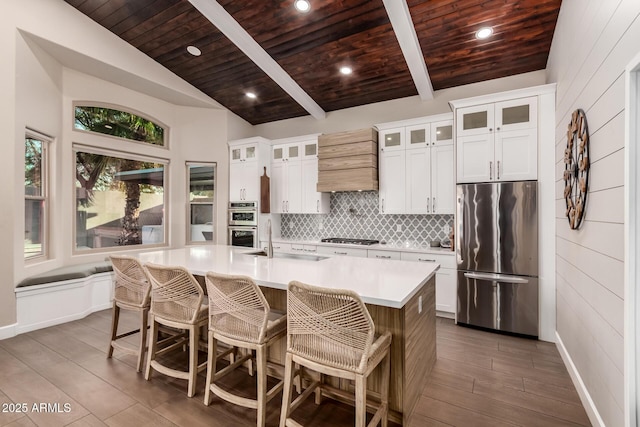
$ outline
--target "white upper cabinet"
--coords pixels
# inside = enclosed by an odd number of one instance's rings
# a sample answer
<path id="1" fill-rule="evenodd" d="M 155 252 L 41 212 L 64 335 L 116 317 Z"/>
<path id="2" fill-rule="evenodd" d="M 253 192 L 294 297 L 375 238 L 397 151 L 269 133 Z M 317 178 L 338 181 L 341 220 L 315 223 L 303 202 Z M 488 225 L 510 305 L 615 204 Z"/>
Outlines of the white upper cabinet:
<path id="1" fill-rule="evenodd" d="M 229 169 L 229 201 L 255 201 L 259 202 L 260 196 L 260 177 L 263 173 L 265 168 L 268 164 L 269 157 L 268 150 L 268 140 L 257 137 L 234 141 L 229 141 L 230 168 Z"/>
<path id="2" fill-rule="evenodd" d="M 474 182 L 528 180 L 537 180 L 537 96 L 529 97 L 466 107 L 456 109 L 457 183 Z"/>
<path id="3" fill-rule="evenodd" d="M 329 213 L 330 207 L 330 193 L 322 193 L 317 191 L 318 173 L 317 141 L 308 141 L 302 143 L 302 159 L 301 163 L 302 177 L 301 181 L 302 189 L 302 200 L 301 213 L 311 214 L 314 213 Z"/>
<path id="4" fill-rule="evenodd" d="M 379 205 L 380 213 L 385 214 L 400 214 L 405 213 L 405 162 L 406 154 L 405 150 L 381 151 L 379 154 Z"/>
<path id="5" fill-rule="evenodd" d="M 379 199 L 380 214 L 452 214 L 455 195 L 455 178 L 453 172 L 453 121 L 450 114 L 445 114 L 402 122 L 379 125 L 379 180 L 380 184 Z"/>
<path id="6" fill-rule="evenodd" d="M 379 132 L 379 149 L 381 152 L 400 151 L 405 149 L 405 129 L 403 127 L 383 130 Z"/>
<path id="7" fill-rule="evenodd" d="M 318 168 L 317 149 L 317 136 L 310 137 L 310 136 L 296 138 L 288 138 L 286 143 L 279 143 L 275 141 L 272 147 L 271 164 L 271 212 L 276 213 L 329 213 L 329 193 L 317 193 Z"/>
<path id="8" fill-rule="evenodd" d="M 431 141 L 430 132 L 431 134 L 431 128 L 430 123 L 427 123 L 418 125 L 408 126 L 405 129 L 405 144 L 406 149 L 423 148 L 429 146 Z"/>
<path id="9" fill-rule="evenodd" d="M 301 143 L 273 144 L 272 149 L 271 167 L 272 171 L 271 192 L 271 211 L 274 213 L 300 213 L 302 206 L 302 189 L 301 182 L 302 178 L 301 159 Z"/>

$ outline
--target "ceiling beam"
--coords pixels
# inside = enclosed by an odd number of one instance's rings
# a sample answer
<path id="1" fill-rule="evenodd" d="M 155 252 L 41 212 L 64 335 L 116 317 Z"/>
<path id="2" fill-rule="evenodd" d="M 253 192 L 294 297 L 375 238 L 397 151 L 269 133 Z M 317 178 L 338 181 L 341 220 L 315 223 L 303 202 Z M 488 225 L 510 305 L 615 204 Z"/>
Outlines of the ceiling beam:
<path id="1" fill-rule="evenodd" d="M 424 101 L 433 99 L 433 89 L 424 58 L 419 43 L 410 13 L 406 0 L 383 0 L 384 5 L 399 43 L 420 98 Z"/>
<path id="2" fill-rule="evenodd" d="M 326 118 L 326 113 L 293 79 L 242 27 L 217 1 L 209 0 L 188 0 L 195 7 L 215 26 L 273 80 L 311 115 L 318 120 Z"/>

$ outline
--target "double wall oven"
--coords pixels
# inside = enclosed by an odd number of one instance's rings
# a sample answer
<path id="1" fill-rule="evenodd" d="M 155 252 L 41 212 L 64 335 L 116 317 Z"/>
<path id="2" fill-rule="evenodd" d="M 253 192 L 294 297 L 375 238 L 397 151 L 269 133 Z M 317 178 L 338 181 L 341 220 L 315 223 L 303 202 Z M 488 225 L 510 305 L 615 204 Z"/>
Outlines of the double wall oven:
<path id="1" fill-rule="evenodd" d="M 233 246 L 258 247 L 258 206 L 257 202 L 239 201 L 241 202 L 229 202 L 228 217 L 228 244 Z"/>

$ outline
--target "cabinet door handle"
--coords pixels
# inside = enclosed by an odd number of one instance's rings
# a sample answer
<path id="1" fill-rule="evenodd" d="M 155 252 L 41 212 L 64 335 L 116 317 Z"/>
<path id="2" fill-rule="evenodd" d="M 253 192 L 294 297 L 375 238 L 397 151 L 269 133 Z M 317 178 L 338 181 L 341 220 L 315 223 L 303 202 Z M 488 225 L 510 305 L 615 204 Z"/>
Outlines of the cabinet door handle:
<path id="1" fill-rule="evenodd" d="M 489 172 L 489 178 L 491 181 L 493 174 L 493 163 L 491 160 L 489 163 L 490 174 Z"/>
<path id="2" fill-rule="evenodd" d="M 286 201 L 286 211 L 289 212 L 289 201 Z"/>
<path id="3" fill-rule="evenodd" d="M 391 256 L 388 256 L 376 255 L 376 258 L 385 259 L 391 259 Z"/>
<path id="4" fill-rule="evenodd" d="M 489 128 L 489 132 L 492 132 L 493 130 L 493 128 Z"/>
<path id="5" fill-rule="evenodd" d="M 432 204 L 432 213 L 436 213 L 436 199 L 434 196 Z"/>
<path id="6" fill-rule="evenodd" d="M 317 200 L 317 211 L 319 214 L 319 200 Z"/>
<path id="7" fill-rule="evenodd" d="M 382 212 L 383 214 L 385 210 L 384 207 L 384 197 L 382 200 L 382 204 L 381 202 L 382 206 Z"/>
<path id="8" fill-rule="evenodd" d="M 500 161 L 497 161 L 496 169 L 497 171 L 497 178 L 499 181 L 500 177 Z"/>
<path id="9" fill-rule="evenodd" d="M 426 259 L 418 258 L 418 261 L 425 262 L 436 262 L 436 260 L 434 259 Z"/>
<path id="10" fill-rule="evenodd" d="M 427 213 L 430 213 L 430 199 L 428 196 L 427 201 Z"/>
<path id="11" fill-rule="evenodd" d="M 285 212 L 285 202 L 283 199 L 282 204 L 282 212 Z"/>
<path id="12" fill-rule="evenodd" d="M 499 131 L 500 131 L 500 127 L 497 127 L 496 130 Z"/>

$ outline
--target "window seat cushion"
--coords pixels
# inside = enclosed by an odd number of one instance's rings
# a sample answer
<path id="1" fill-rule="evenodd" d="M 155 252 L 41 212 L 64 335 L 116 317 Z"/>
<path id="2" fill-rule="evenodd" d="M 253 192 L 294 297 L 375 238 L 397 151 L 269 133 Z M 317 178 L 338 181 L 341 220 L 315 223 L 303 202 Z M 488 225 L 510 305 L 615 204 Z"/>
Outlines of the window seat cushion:
<path id="1" fill-rule="evenodd" d="M 52 270 L 29 277 L 21 281 L 16 287 L 19 288 L 43 284 L 69 280 L 83 278 L 96 274 L 108 272 L 112 271 L 112 266 L 110 261 L 103 261 L 99 262 L 95 262 L 63 267 Z"/>

